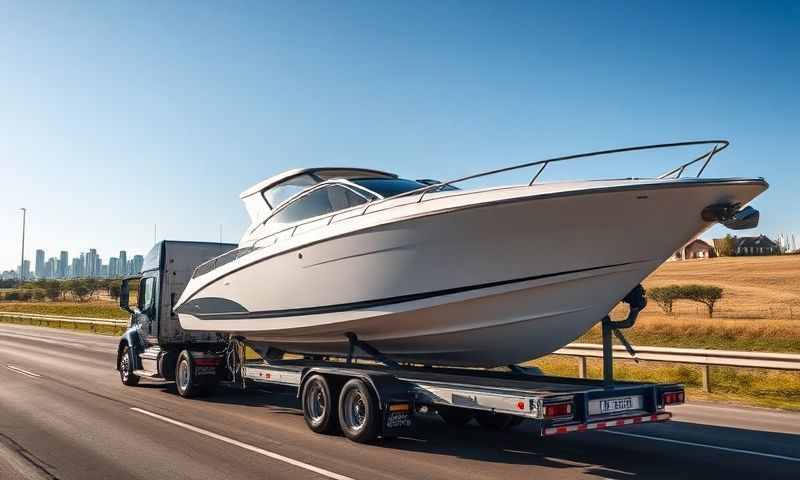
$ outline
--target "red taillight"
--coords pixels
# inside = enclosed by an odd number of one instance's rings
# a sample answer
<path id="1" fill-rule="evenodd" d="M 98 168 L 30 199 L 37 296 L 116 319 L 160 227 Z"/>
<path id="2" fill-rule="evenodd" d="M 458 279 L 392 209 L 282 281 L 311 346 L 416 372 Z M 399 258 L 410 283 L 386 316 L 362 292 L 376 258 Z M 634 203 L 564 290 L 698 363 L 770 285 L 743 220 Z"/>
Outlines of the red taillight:
<path id="1" fill-rule="evenodd" d="M 685 399 L 683 391 L 678 391 L 674 392 L 667 392 L 663 393 L 662 397 L 662 401 L 664 405 L 678 404 L 683 403 Z"/>
<path id="2" fill-rule="evenodd" d="M 193 359 L 195 366 L 217 366 L 220 362 L 220 357 L 204 357 L 202 358 L 197 358 Z"/>
<path id="3" fill-rule="evenodd" d="M 550 404 L 544 406 L 544 417 L 560 417 L 564 416 L 571 415 L 573 410 L 571 403 L 560 403 L 556 404 Z"/>

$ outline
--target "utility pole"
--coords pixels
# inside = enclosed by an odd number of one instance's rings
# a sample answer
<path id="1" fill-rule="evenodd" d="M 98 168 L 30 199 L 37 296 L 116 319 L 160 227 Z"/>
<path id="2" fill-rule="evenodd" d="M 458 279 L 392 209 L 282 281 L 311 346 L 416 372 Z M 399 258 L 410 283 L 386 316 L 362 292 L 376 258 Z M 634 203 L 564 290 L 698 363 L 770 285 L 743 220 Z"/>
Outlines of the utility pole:
<path id="1" fill-rule="evenodd" d="M 219 226 L 219 243 L 222 244 L 222 231 L 223 227 L 221 223 Z"/>
<path id="2" fill-rule="evenodd" d="M 20 287 L 24 280 L 23 275 L 24 277 L 24 264 L 25 242 L 26 216 L 27 208 L 20 208 L 23 213 L 22 236 L 21 258 L 19 274 L 20 282 Z"/>

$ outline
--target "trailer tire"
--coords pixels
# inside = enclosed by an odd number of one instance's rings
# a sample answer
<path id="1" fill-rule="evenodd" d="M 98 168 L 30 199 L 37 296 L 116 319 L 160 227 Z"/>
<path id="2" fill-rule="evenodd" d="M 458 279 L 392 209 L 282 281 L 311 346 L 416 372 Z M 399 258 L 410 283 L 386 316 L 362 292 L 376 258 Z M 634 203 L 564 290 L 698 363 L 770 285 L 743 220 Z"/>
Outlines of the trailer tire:
<path id="1" fill-rule="evenodd" d="M 463 426 L 473 418 L 473 413 L 469 410 L 457 407 L 441 407 L 436 409 L 438 414 L 448 426 L 459 428 Z"/>
<path id="2" fill-rule="evenodd" d="M 476 420 L 481 427 L 487 430 L 496 431 L 504 431 L 520 423 L 517 421 L 515 416 L 483 411 L 475 414 Z"/>
<path id="3" fill-rule="evenodd" d="M 337 413 L 337 397 L 330 383 L 326 377 L 315 373 L 303 386 L 301 397 L 302 409 L 305 421 L 309 428 L 316 433 L 329 434 L 333 434 L 338 433 L 339 429 Z"/>
<path id="4" fill-rule="evenodd" d="M 208 394 L 209 390 L 208 384 L 199 380 L 195 375 L 195 367 L 191 353 L 187 350 L 183 350 L 178 357 L 175 370 L 175 381 L 178 393 L 181 397 L 188 398 L 193 398 Z"/>
<path id="5" fill-rule="evenodd" d="M 339 423 L 342 431 L 347 438 L 357 443 L 370 443 L 376 440 L 379 434 L 380 426 L 380 410 L 376 396 L 362 379 L 350 379 L 343 387 L 339 399 Z"/>
<path id="6" fill-rule="evenodd" d="M 135 364 L 134 361 L 132 349 L 126 344 L 123 348 L 120 357 L 118 368 L 120 374 L 120 378 L 123 384 L 127 386 L 136 386 L 141 378 L 133 373 Z"/>

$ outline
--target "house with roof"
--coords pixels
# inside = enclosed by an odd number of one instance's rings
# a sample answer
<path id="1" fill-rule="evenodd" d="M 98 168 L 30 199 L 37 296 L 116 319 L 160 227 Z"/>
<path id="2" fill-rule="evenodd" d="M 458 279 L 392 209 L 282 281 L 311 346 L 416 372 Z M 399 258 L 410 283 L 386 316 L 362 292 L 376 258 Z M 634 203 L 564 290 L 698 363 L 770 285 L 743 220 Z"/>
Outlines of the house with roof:
<path id="1" fill-rule="evenodd" d="M 760 235 L 756 237 L 735 237 L 735 255 L 740 256 L 771 255 L 781 254 L 780 248 L 777 243 L 773 241 L 764 235 Z"/>
<path id="2" fill-rule="evenodd" d="M 713 258 L 717 256 L 716 250 L 713 246 L 698 238 L 688 243 L 682 248 L 674 253 L 670 260 L 706 259 L 709 258 Z"/>

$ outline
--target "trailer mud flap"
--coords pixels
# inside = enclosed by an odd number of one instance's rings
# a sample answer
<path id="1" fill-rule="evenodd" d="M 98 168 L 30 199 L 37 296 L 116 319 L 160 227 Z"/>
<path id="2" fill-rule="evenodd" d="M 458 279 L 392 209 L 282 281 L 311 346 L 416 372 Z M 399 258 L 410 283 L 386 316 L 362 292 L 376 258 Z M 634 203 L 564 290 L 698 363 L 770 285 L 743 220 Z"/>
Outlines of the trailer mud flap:
<path id="1" fill-rule="evenodd" d="M 399 402 L 390 402 L 384 410 L 381 435 L 384 437 L 395 437 L 409 432 L 413 427 L 413 406 L 411 401 L 401 401 Z"/>

